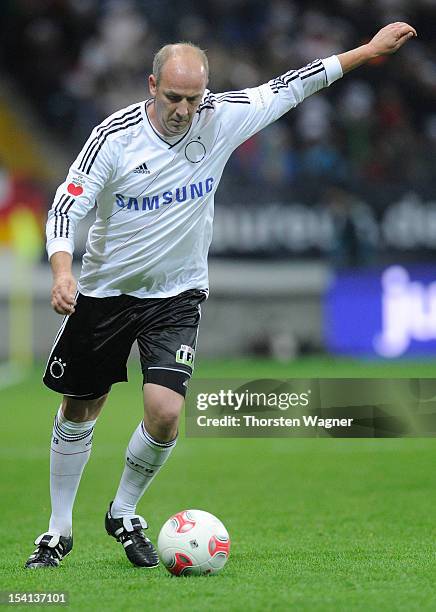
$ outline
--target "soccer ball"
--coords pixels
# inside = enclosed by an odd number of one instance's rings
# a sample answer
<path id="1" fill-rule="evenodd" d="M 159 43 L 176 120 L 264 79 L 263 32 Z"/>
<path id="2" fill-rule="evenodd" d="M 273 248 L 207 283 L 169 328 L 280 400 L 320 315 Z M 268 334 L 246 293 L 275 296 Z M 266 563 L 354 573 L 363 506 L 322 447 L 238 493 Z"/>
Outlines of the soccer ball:
<path id="1" fill-rule="evenodd" d="M 191 509 L 179 512 L 168 519 L 161 529 L 158 539 L 158 552 L 161 560 L 170 573 L 177 576 L 216 574 L 222 569 L 227 561 L 230 550 L 230 541 L 228 532 L 221 521 L 213 515 L 201 510 Z"/>

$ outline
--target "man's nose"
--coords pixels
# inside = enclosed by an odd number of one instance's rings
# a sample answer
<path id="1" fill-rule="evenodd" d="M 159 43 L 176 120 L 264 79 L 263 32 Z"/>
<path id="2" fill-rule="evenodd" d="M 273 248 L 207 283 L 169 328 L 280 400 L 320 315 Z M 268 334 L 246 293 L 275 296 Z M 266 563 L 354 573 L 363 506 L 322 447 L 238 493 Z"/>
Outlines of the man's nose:
<path id="1" fill-rule="evenodd" d="M 186 102 L 180 102 L 178 106 L 177 105 L 176 113 L 178 117 L 178 118 L 182 119 L 187 117 L 188 115 L 188 106 Z"/>

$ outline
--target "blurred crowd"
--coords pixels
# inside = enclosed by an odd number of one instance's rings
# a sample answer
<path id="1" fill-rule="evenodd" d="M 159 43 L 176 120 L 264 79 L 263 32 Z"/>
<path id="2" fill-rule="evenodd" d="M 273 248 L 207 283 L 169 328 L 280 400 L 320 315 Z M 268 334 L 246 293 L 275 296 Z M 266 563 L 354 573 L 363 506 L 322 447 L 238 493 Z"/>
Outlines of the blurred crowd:
<path id="1" fill-rule="evenodd" d="M 436 40 L 433 35 L 436 0 L 333 0 L 329 2 L 290 0 L 177 0 L 4 0 L 1 24 L 1 64 L 33 104 L 52 133 L 71 145 L 71 155 L 76 153 L 94 125 L 115 110 L 148 96 L 146 77 L 150 73 L 153 54 L 163 43 L 188 39 L 207 49 L 211 67 L 210 88 L 216 92 L 258 85 L 292 68 L 301 67 L 315 58 L 322 58 L 362 44 L 387 22 L 404 20 L 416 27 L 419 36 L 392 58 L 379 60 L 350 74 L 324 94 L 312 97 L 284 118 L 243 145 L 233 158 L 227 183 L 243 177 L 252 183 L 284 188 L 314 179 L 362 184 L 371 183 L 431 184 L 433 179 L 432 161 L 436 153 Z"/>

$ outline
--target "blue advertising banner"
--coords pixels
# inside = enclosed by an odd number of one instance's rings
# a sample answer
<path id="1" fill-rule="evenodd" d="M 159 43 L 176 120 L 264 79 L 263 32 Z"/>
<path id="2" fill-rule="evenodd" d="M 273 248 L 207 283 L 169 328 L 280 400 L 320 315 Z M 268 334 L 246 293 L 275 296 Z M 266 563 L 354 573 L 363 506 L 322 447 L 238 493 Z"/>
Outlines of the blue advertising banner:
<path id="1" fill-rule="evenodd" d="M 344 355 L 391 358 L 436 355 L 436 267 L 407 267 L 397 265 L 379 270 L 360 271 L 356 270 L 338 273 L 325 295 L 324 302 L 324 336 L 327 349 L 333 353 Z"/>

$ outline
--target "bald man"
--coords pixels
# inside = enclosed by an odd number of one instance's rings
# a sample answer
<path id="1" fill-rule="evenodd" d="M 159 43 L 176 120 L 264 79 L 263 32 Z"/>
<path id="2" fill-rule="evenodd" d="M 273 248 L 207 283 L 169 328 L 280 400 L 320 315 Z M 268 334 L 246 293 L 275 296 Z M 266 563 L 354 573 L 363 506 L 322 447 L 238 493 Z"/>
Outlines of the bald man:
<path id="1" fill-rule="evenodd" d="M 45 385 L 64 396 L 54 420 L 50 459 L 51 515 L 48 530 L 36 539 L 36 549 L 25 564 L 27 568 L 56 567 L 72 549 L 72 510 L 81 475 L 90 454 L 95 423 L 114 382 L 127 381 L 126 364 L 133 342 L 138 344 L 143 375 L 144 416 L 128 443 L 121 481 L 104 519 L 107 533 L 121 543 L 130 562 L 146 569 L 159 565 L 154 544 L 143 534 L 148 524 L 135 510 L 138 502 L 171 453 L 176 443 L 179 419 L 194 363 L 201 306 L 208 294 L 207 255 L 212 236 L 213 198 L 226 162 L 235 148 L 306 98 L 372 58 L 396 52 L 416 31 L 406 23 L 393 23 L 380 30 L 368 44 L 342 54 L 314 62 L 298 70 L 292 70 L 256 88 L 213 94 L 207 88 L 209 69 L 206 54 L 190 42 L 167 45 L 156 54 L 149 80 L 150 98 L 116 112 L 95 128 L 57 191 L 47 220 L 47 250 L 53 274 L 52 308 L 65 317 L 52 347 L 44 376 Z M 89 233 L 81 274 L 77 285 L 71 269 L 76 224 L 96 205 L 96 218 Z"/>

